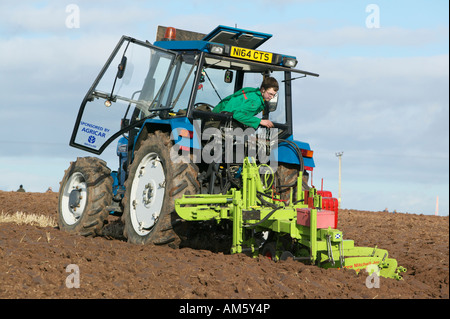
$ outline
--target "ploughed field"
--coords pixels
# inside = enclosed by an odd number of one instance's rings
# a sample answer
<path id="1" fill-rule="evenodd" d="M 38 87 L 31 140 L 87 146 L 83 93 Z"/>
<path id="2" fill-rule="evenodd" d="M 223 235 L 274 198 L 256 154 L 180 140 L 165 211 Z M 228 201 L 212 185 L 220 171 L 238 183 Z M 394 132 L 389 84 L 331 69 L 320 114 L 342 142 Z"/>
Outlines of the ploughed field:
<path id="1" fill-rule="evenodd" d="M 145 246 L 129 244 L 119 236 L 121 224 L 117 218 L 111 216 L 103 237 L 87 238 L 62 232 L 55 226 L 40 226 L 32 222 L 20 223 L 0 219 L 0 298 L 163 298 L 214 299 L 218 298 L 249 299 L 353 298 L 376 299 L 412 299 L 416 298 L 449 299 L 449 217 L 395 213 L 340 210 L 338 228 L 344 232 L 344 238 L 355 240 L 355 245 L 388 249 L 390 257 L 397 259 L 398 264 L 408 269 L 402 281 L 380 278 L 378 289 L 371 280 L 366 286 L 367 273 L 362 272 L 358 275 L 352 270 L 325 269 L 291 260 L 276 263 L 264 257 L 252 258 L 242 254 L 233 255 L 189 248 L 175 249 L 165 246 Z M 25 217 L 33 214 L 45 216 L 56 222 L 57 193 L 21 193 L 0 191 L 0 213 L 5 217 L 21 211 Z"/>

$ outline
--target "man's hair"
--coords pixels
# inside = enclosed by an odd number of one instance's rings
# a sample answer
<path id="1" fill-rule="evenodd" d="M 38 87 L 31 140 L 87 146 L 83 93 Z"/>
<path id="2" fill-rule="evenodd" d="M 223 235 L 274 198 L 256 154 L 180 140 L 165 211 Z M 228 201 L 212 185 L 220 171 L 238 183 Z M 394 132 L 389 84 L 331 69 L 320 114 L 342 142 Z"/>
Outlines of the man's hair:
<path id="1" fill-rule="evenodd" d="M 272 88 L 276 91 L 280 90 L 279 89 L 279 86 L 277 81 L 275 78 L 271 77 L 265 77 L 261 85 L 261 89 L 265 89 L 266 90 L 270 88 Z"/>

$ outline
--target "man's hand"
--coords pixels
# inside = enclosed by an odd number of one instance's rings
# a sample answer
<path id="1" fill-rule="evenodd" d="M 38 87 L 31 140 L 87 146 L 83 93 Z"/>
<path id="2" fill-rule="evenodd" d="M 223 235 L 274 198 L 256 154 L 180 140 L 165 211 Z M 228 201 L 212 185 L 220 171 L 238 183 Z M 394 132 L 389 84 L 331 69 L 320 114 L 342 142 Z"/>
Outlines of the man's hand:
<path id="1" fill-rule="evenodd" d="M 269 120 L 262 119 L 260 122 L 260 125 L 263 126 L 267 127 L 268 128 L 272 128 L 274 127 L 273 123 Z"/>

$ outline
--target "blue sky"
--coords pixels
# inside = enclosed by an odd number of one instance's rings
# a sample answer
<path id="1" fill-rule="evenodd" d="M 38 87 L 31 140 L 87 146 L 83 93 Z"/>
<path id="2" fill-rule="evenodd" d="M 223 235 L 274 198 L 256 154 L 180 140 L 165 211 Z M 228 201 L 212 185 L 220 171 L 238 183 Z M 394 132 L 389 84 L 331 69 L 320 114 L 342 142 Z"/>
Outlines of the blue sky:
<path id="1" fill-rule="evenodd" d="M 321 74 L 319 78 L 307 78 L 295 82 L 295 138 L 309 142 L 315 151 L 316 168 L 312 179 L 317 187 L 324 178 L 324 187 L 338 196 L 338 160 L 335 153 L 342 151 L 342 207 L 351 209 L 384 210 L 415 213 L 434 214 L 438 195 L 440 215 L 448 215 L 449 208 L 449 2 L 444 0 L 422 1 L 327 1 L 323 0 L 237 1 L 141 1 L 86 1 L 0 1 L 0 7 L 0 138 L 0 190 L 13 191 L 22 183 L 27 191 L 43 192 L 50 186 L 56 191 L 70 161 L 89 154 L 69 147 L 68 143 L 81 100 L 122 34 L 153 42 L 158 24 L 205 33 L 222 24 L 273 34 L 273 38 L 260 49 L 294 55 L 299 59 L 299 68 Z M 70 4 L 79 8 L 80 28 L 68 28 L 65 21 L 71 13 L 66 11 Z M 379 25 L 370 29 L 365 21 L 374 11 L 365 11 L 375 5 L 378 11 Z M 115 149 L 113 145 L 102 155 L 112 169 L 116 169 Z"/>

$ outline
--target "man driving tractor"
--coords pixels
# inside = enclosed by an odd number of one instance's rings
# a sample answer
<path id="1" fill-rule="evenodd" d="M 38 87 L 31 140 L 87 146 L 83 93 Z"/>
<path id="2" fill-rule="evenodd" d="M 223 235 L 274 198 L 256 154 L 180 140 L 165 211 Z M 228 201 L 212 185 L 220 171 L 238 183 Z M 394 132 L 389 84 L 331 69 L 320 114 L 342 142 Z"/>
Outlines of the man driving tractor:
<path id="1" fill-rule="evenodd" d="M 261 119 L 255 116 L 260 112 L 264 110 L 265 102 L 270 100 L 275 97 L 279 89 L 278 83 L 276 79 L 272 77 L 265 77 L 259 89 L 257 88 L 246 87 L 223 99 L 213 110 L 214 113 L 227 112 L 233 113 L 233 118 L 238 121 L 246 125 L 257 129 L 259 125 L 269 128 L 275 127 L 269 119 Z"/>

